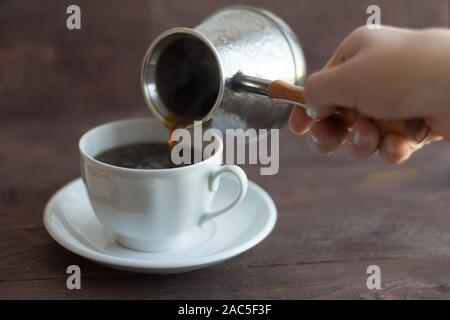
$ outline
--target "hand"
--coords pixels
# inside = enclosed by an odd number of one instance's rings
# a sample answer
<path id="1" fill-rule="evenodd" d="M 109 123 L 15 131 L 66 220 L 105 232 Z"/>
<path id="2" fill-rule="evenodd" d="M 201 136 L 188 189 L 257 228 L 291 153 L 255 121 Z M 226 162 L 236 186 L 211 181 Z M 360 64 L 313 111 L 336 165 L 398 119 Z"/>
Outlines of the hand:
<path id="1" fill-rule="evenodd" d="M 424 145 L 415 143 L 408 137 L 391 134 L 381 137 L 375 125 L 369 118 L 396 119 L 424 118 L 432 133 L 431 142 L 444 138 L 450 141 L 450 31 L 443 29 L 433 29 L 417 31 L 387 27 L 377 30 L 370 30 L 364 26 L 353 31 L 341 44 L 323 69 L 309 76 L 305 86 L 306 111 L 299 107 L 294 108 L 289 121 L 291 130 L 298 134 L 309 133 L 309 143 L 312 149 L 324 154 L 332 153 L 346 142 L 351 155 L 361 158 L 368 157 L 378 150 L 385 161 L 392 163 L 400 163 L 409 158 L 412 153 Z M 329 118 L 337 106 L 355 109 L 369 117 L 358 120 L 351 129 L 335 119 Z"/>

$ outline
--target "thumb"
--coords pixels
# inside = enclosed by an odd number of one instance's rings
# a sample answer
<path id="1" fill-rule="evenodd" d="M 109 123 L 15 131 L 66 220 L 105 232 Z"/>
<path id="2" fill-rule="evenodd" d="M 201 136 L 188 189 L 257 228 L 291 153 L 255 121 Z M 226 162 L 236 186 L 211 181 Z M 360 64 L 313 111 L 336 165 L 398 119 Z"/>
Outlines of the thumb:
<path id="1" fill-rule="evenodd" d="M 305 98 L 307 106 L 308 115 L 314 118 L 325 118 L 332 114 L 336 106 L 351 108 L 355 106 L 355 100 L 356 100 L 354 87 L 351 83 L 349 61 L 348 61 L 341 64 L 326 68 L 310 75 L 307 80 L 305 86 Z"/>

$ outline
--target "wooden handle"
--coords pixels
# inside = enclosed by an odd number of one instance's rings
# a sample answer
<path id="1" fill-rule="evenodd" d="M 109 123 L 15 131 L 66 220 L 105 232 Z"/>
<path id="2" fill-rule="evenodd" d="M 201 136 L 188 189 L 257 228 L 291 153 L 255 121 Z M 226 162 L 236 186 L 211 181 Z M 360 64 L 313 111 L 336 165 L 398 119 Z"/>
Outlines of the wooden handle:
<path id="1" fill-rule="evenodd" d="M 411 138 L 418 143 L 426 142 L 429 137 L 430 130 L 423 119 L 419 119 L 399 120 L 371 119 L 380 131 L 381 136 L 384 136 L 388 134 L 396 134 Z M 272 99 L 278 99 L 287 100 L 305 105 L 304 93 L 301 87 L 289 84 L 283 81 L 278 80 L 272 82 L 267 89 L 269 97 Z M 339 120 L 350 127 L 361 117 L 370 118 L 353 109 L 343 108 L 338 108 L 331 117 Z"/>

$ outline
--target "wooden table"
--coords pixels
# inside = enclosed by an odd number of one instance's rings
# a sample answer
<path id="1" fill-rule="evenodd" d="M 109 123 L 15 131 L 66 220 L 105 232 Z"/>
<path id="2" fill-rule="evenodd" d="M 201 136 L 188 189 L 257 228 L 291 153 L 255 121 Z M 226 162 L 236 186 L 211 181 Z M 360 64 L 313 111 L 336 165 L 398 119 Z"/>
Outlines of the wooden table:
<path id="1" fill-rule="evenodd" d="M 191 273 L 168 276 L 139 275 L 105 268 L 75 255 L 58 245 L 45 231 L 42 221 L 43 209 L 50 196 L 65 183 L 79 176 L 77 141 L 82 133 L 95 125 L 117 119 L 139 116 L 149 116 L 139 88 L 139 66 L 147 45 L 155 35 L 173 25 L 195 25 L 208 13 L 230 1 L 138 1 L 134 3 L 78 1 L 82 9 L 82 31 L 68 31 L 65 27 L 67 1 L 6 1 L 0 2 L 0 178 L 0 298 L 38 298 L 95 299 L 99 298 L 150 299 L 270 299 L 339 298 L 362 299 L 419 298 L 450 298 L 450 147 L 443 143 L 429 146 L 412 158 L 407 164 L 395 167 L 384 164 L 377 156 L 366 161 L 352 160 L 343 150 L 330 157 L 322 157 L 310 151 L 303 137 L 293 136 L 286 127 L 281 134 L 281 169 L 277 176 L 259 176 L 257 167 L 245 167 L 249 177 L 270 193 L 278 208 L 278 222 L 272 234 L 257 247 L 225 263 Z M 292 25 L 302 41 L 310 70 L 319 69 L 345 34 L 366 21 L 365 9 L 371 1 L 262 1 L 263 6 L 275 11 Z M 378 1 L 382 8 L 383 22 L 409 27 L 448 26 L 448 1 L 399 1 Z M 72 264 L 80 265 L 82 272 L 82 290 L 66 289 L 66 267 Z M 366 267 L 377 264 L 381 269 L 382 290 L 367 290 Z M 261 1 L 245 1 L 255 5 Z"/>

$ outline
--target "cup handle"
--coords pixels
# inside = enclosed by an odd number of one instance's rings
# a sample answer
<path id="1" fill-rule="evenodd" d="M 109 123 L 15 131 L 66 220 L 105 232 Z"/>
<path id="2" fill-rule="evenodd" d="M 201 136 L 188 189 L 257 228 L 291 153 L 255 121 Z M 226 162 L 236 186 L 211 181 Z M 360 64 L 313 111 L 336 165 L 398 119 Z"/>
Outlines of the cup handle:
<path id="1" fill-rule="evenodd" d="M 244 171 L 240 167 L 233 165 L 223 165 L 215 172 L 210 175 L 209 180 L 209 189 L 212 191 L 217 191 L 219 186 L 219 179 L 220 175 L 226 172 L 232 173 L 238 179 L 240 186 L 239 194 L 230 204 L 221 209 L 212 212 L 208 212 L 203 215 L 200 220 L 199 223 L 200 226 L 205 222 L 216 217 L 225 212 L 229 210 L 243 200 L 243 199 L 246 194 L 248 186 L 248 180 L 246 175 Z"/>

